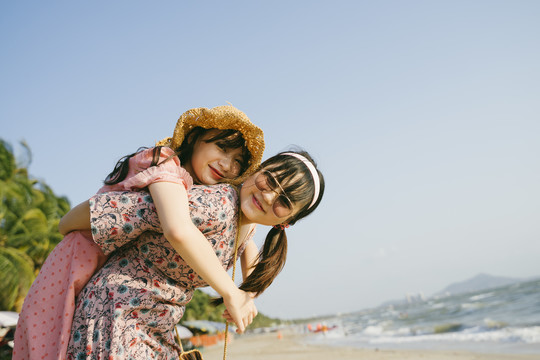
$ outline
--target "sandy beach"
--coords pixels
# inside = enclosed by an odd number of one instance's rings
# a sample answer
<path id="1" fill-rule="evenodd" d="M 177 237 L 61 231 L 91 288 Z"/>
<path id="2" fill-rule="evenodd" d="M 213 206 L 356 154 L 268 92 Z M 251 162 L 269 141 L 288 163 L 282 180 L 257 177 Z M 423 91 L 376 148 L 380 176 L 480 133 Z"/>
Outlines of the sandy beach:
<path id="1" fill-rule="evenodd" d="M 506 360 L 529 360 L 538 359 L 538 355 L 488 354 L 481 354 L 463 351 L 431 351 L 409 350 L 383 350 L 325 347 L 302 343 L 303 335 L 295 334 L 284 330 L 280 339 L 276 333 L 237 336 L 228 346 L 227 359 L 234 360 L 248 360 L 252 359 L 269 360 L 302 360 L 306 359 L 317 360 L 327 360 L 331 358 L 342 360 L 364 359 L 383 360 L 421 359 L 432 360 L 485 360 L 489 359 Z M 202 353 L 205 360 L 223 360 L 223 344 L 203 349 Z"/>

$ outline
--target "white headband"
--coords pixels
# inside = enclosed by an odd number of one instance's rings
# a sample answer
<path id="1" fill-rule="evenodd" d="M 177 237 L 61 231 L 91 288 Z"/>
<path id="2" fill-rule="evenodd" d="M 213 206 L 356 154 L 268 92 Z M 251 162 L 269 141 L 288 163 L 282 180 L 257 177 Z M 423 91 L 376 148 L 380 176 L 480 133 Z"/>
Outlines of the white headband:
<path id="1" fill-rule="evenodd" d="M 320 181 L 317 170 L 316 169 L 312 162 L 300 154 L 289 152 L 285 153 L 280 154 L 282 155 L 289 155 L 294 157 L 300 160 L 306 165 L 310 172 L 313 178 L 315 190 L 314 192 L 314 196 L 312 201 L 308 208 L 308 209 L 312 207 L 314 205 L 318 198 L 320 189 Z"/>

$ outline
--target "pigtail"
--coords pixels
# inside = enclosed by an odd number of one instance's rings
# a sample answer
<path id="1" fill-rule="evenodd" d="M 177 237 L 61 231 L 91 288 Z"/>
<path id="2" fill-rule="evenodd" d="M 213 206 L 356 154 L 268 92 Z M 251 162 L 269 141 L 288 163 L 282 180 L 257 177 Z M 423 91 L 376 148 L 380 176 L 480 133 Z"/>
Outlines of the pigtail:
<path id="1" fill-rule="evenodd" d="M 267 235 L 261 251 L 259 252 L 256 265 L 251 273 L 238 288 L 241 290 L 253 293 L 258 296 L 271 285 L 274 280 L 284 267 L 286 261 L 287 249 L 287 237 L 284 229 L 278 228 L 271 228 Z M 223 303 L 223 298 L 212 299 L 211 304 L 216 306 Z"/>

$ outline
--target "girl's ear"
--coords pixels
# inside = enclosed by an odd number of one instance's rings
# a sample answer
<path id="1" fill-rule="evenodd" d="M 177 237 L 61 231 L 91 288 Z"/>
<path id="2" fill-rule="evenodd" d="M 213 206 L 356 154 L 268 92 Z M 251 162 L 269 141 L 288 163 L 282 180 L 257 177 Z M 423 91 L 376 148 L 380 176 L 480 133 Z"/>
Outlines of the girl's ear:
<path id="1" fill-rule="evenodd" d="M 195 131 L 191 131 L 188 135 L 186 140 L 188 144 L 192 144 L 192 143 L 196 137 L 196 133 Z"/>

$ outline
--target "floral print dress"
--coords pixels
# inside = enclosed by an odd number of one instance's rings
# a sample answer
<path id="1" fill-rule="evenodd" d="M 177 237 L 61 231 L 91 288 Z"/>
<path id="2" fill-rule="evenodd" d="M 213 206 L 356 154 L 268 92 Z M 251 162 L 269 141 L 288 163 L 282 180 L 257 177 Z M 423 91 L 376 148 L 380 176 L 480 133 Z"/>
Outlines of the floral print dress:
<path id="1" fill-rule="evenodd" d="M 66 350 L 69 342 L 76 297 L 97 270 L 106 262 L 107 258 L 101 249 L 95 244 L 89 231 L 75 231 L 66 235 L 48 256 L 26 297 L 19 317 L 14 340 L 13 360 L 51 360 L 66 359 Z M 150 167 L 155 156 L 153 147 L 140 152 L 129 159 L 129 170 L 125 179 L 117 184 L 102 187 L 99 192 L 132 190 L 137 191 L 157 182 L 170 182 L 180 184 L 189 189 L 192 185 L 192 178 L 182 166 L 171 148 L 162 147 L 159 156 L 160 165 Z"/>
<path id="2" fill-rule="evenodd" d="M 149 196 L 144 193 L 125 192 L 96 195 L 91 201 L 92 232 L 94 239 L 106 254 L 113 252 L 106 265 L 96 273 L 78 297 L 72 329 L 72 334 L 68 347 L 68 359 L 178 359 L 178 350 L 172 330 L 182 317 L 186 305 L 191 299 L 195 288 L 208 285 L 184 262 L 161 233 L 146 231 L 134 242 L 128 243 L 130 237 L 148 229 L 159 230 L 158 218 Z M 208 240 L 226 270 L 232 267 L 238 218 L 238 202 L 237 193 L 231 185 L 222 184 L 211 186 L 193 186 L 189 193 L 189 203 L 192 220 Z M 242 241 L 242 245 L 238 250 L 239 257 L 248 241 Z"/>

